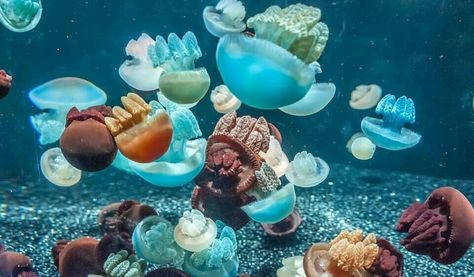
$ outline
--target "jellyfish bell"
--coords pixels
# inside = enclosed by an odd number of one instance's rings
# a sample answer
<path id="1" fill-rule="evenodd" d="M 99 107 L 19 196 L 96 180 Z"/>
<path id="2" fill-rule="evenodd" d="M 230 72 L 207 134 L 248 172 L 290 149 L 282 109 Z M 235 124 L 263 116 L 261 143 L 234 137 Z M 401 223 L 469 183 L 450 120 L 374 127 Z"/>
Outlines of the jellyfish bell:
<path id="1" fill-rule="evenodd" d="M 4 71 L 5 70 L 0 70 L 0 99 L 4 98 L 8 93 L 11 87 L 12 79 L 13 78 Z"/>
<path id="2" fill-rule="evenodd" d="M 203 17 L 205 26 L 209 33 L 217 37 L 221 37 L 228 33 L 237 33 L 245 31 L 246 25 L 243 21 L 246 13 L 245 8 L 240 1 L 234 0 L 221 0 L 215 7 L 209 6 L 206 7 L 203 12 Z"/>
<path id="3" fill-rule="evenodd" d="M 214 221 L 209 218 L 207 218 L 198 210 L 193 209 L 190 211 L 185 211 L 180 219 L 178 224 L 174 230 L 174 237 L 177 244 L 186 251 L 195 252 L 199 252 L 209 247 L 215 241 L 217 234 L 217 227 Z"/>
<path id="4" fill-rule="evenodd" d="M 376 147 L 367 137 L 363 136 L 358 138 L 357 138 L 351 143 L 350 147 L 350 151 L 353 155 L 356 158 L 360 160 L 368 160 L 372 158 L 375 152 Z"/>
<path id="5" fill-rule="evenodd" d="M 213 104 L 214 108 L 217 112 L 225 114 L 239 109 L 241 105 L 241 101 L 236 97 L 232 94 L 226 85 L 218 85 L 211 93 L 210 99 Z"/>
<path id="6" fill-rule="evenodd" d="M 191 104 L 200 101 L 204 97 L 210 86 L 210 78 L 206 68 L 199 68 L 195 70 L 191 70 L 175 72 L 167 72 L 163 73 L 159 80 L 160 86 L 159 85 L 160 90 L 167 98 L 176 103 L 181 104 Z"/>
<path id="7" fill-rule="evenodd" d="M 291 115 L 298 116 L 308 116 L 316 113 L 320 111 L 326 107 L 333 98 L 335 94 L 336 88 L 333 83 L 318 83 L 312 85 L 308 93 L 301 99 L 295 103 L 287 106 L 281 107 L 279 109 L 284 112 Z"/>
<path id="8" fill-rule="evenodd" d="M 327 177 L 329 173 L 330 169 L 327 163 L 323 160 L 321 158 L 315 157 L 312 154 L 305 151 L 296 154 L 294 158 L 291 162 L 285 175 L 288 180 L 296 186 L 307 188 L 315 186 L 323 182 Z"/>
<path id="9" fill-rule="evenodd" d="M 42 12 L 42 4 L 40 0 L 25 0 L 21 1 L 4 1 L 0 2 L 0 22 L 8 29 L 14 32 L 26 32 L 31 30 L 36 27 L 39 22 L 41 18 Z"/>
<path id="10" fill-rule="evenodd" d="M 351 94 L 351 98 L 349 102 L 350 107 L 354 109 L 361 110 L 369 109 L 375 107 L 381 98 L 382 94 L 382 90 L 379 85 L 374 84 L 369 85 L 359 85 L 353 90 Z"/>
<path id="11" fill-rule="evenodd" d="M 50 182 L 58 186 L 67 187 L 73 186 L 80 181 L 82 172 L 71 165 L 65 158 L 61 151 L 61 149 L 56 147 L 57 148 L 52 148 L 43 153 L 41 157 L 40 167 L 43 174 L 46 179 Z"/>

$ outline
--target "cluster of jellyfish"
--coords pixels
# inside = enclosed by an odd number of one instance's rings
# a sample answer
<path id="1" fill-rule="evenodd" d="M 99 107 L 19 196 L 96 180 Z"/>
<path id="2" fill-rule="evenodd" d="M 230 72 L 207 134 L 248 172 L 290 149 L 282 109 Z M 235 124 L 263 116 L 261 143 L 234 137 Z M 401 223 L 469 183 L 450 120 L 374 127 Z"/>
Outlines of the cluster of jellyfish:
<path id="1" fill-rule="evenodd" d="M 106 106 L 107 96 L 103 90 L 86 80 L 70 77 L 55 79 L 31 90 L 28 97 L 38 109 L 46 111 L 30 117 L 32 126 L 39 134 L 39 144 L 46 145 L 59 142 L 59 147 L 48 149 L 42 156 L 40 166 L 46 179 L 59 186 L 72 186 L 80 181 L 82 172 L 96 172 L 111 166 L 138 176 L 153 185 L 161 187 L 180 187 L 190 183 L 194 185 L 191 201 L 192 209 L 185 212 L 178 222 L 173 223 L 162 216 L 153 207 L 131 200 L 111 204 L 100 211 L 98 222 L 103 234 L 100 240 L 87 236 L 70 241 L 58 241 L 51 250 L 60 276 L 127 276 L 132 277 L 149 276 L 234 277 L 239 273 L 238 246 L 238 230 L 252 220 L 260 224 L 269 236 L 280 238 L 293 236 L 303 221 L 296 205 L 296 187 L 309 188 L 322 184 L 330 172 L 326 161 L 305 151 L 298 153 L 291 162 L 282 149 L 283 138 L 277 127 L 263 117 L 238 116 L 236 112 L 242 104 L 259 109 L 277 109 L 292 116 L 309 116 L 322 110 L 334 96 L 336 88 L 333 83 L 316 83 L 315 75 L 322 72 L 318 61 L 329 37 L 328 26 L 320 21 L 321 12 L 318 8 L 297 3 L 284 8 L 273 6 L 245 21 L 246 11 L 241 2 L 234 0 L 222 0 L 214 7 L 206 7 L 203 12 L 204 23 L 209 33 L 219 38 L 216 53 L 216 62 L 224 83 L 213 90 L 210 97 L 216 111 L 223 114 L 208 138 L 204 138 L 196 118 L 191 110 L 207 94 L 211 82 L 207 70 L 194 64 L 202 55 L 196 36 L 189 30 L 181 38 L 173 32 L 166 38 L 159 35 L 154 39 L 145 34 L 127 44 L 125 51 L 129 58 L 119 67 L 119 75 L 134 91 L 121 97 L 121 106 Z M 474 238 L 474 210 L 464 195 L 453 188 L 443 187 L 434 191 L 424 203 L 415 203 L 403 212 L 396 226 L 397 231 L 409 233 L 401 242 L 410 252 L 429 256 L 437 262 L 448 264 L 456 262 L 467 252 Z M 403 276 L 403 255 L 387 240 L 372 233 L 364 235 L 361 230 L 344 230 L 330 242 L 316 242 L 303 255 L 285 258 L 276 274 L 280 277 L 299 276 Z M 401 150 L 415 146 L 422 137 L 404 126 L 415 121 L 415 103 L 405 96 L 383 95 L 379 86 L 371 85 L 356 87 L 349 103 L 352 108 L 363 110 L 373 108 L 383 119 L 366 117 L 361 120 L 361 133 L 355 134 L 347 146 L 357 159 L 371 159 L 376 146 L 389 150 Z M 35 27 L 41 14 L 41 2 L 0 0 L 1 22 L 18 31 Z M 0 271 L 3 276 L 37 276 L 29 259 L 2 246 L 0 250 Z M 0 70 L 0 95 L 8 93 L 12 78 Z M 156 100 L 147 102 L 140 96 L 140 92 L 156 92 Z"/>

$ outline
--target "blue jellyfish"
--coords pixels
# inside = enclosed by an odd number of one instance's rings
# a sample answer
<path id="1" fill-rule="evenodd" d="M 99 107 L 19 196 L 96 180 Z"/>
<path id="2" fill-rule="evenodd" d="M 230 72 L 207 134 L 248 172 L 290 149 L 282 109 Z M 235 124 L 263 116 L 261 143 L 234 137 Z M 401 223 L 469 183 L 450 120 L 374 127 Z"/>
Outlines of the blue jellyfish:
<path id="1" fill-rule="evenodd" d="M 8 29 L 14 32 L 25 32 L 33 29 L 37 25 L 41 18 L 42 10 L 42 5 L 40 0 L 0 0 L 0 22 Z"/>
<path id="2" fill-rule="evenodd" d="M 246 25 L 243 21 L 246 14 L 245 8 L 240 1 L 234 0 L 220 0 L 215 7 L 209 6 L 206 7 L 203 12 L 203 17 L 206 28 L 211 34 L 217 37 L 221 37 L 228 33 L 233 33 L 245 31 Z"/>
<path id="3" fill-rule="evenodd" d="M 361 124 L 361 128 L 364 134 L 377 146 L 388 150 L 403 150 L 414 146 L 420 142 L 421 135 L 403 127 L 407 123 L 413 124 L 415 121 L 415 105 L 412 99 L 405 96 L 403 96 L 397 99 L 395 96 L 389 94 L 382 98 L 377 105 L 376 109 L 376 113 L 382 115 L 384 120 L 368 117 L 363 118 Z"/>

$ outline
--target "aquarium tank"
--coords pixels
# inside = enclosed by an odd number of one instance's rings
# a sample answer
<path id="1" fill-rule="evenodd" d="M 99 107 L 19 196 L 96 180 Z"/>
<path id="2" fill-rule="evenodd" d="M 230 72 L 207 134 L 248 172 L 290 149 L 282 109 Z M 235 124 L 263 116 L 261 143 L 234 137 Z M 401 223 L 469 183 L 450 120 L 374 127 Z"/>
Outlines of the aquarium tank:
<path id="1" fill-rule="evenodd" d="M 474 276 L 474 1 L 292 0 L 98 0 L 0 0 L 0 277 L 345 277 L 349 276 L 400 277 Z"/>

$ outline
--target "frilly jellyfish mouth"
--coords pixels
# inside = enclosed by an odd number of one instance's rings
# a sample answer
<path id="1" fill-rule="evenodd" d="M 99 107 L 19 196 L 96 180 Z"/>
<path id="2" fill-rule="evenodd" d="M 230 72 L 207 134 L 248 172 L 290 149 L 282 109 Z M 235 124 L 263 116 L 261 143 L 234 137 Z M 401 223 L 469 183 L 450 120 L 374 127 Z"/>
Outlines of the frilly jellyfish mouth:
<path id="1" fill-rule="evenodd" d="M 39 22 L 41 18 L 42 12 L 42 5 L 40 0 L 0 0 L 0 22 L 8 29 L 14 32 L 24 32 L 32 30 Z"/>
<path id="2" fill-rule="evenodd" d="M 236 97 L 247 105 L 261 109 L 274 109 L 292 104 L 303 98 L 309 90 L 311 86 L 315 81 L 314 72 L 310 67 L 286 50 L 271 42 L 261 39 L 255 38 L 251 38 L 243 34 L 227 34 L 220 39 L 217 48 L 216 56 L 218 68 L 225 83 Z"/>
<path id="3" fill-rule="evenodd" d="M 400 132 L 391 129 L 384 126 L 383 120 L 370 117 L 365 117 L 361 123 L 361 128 L 363 132 L 376 146 L 389 150 L 401 150 L 413 147 L 414 146 L 419 143 L 421 139 L 421 135 L 407 128 L 401 128 Z"/>

